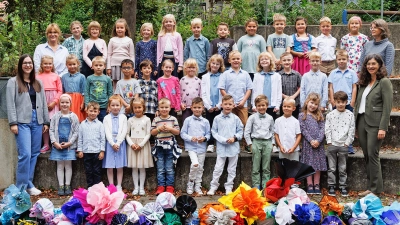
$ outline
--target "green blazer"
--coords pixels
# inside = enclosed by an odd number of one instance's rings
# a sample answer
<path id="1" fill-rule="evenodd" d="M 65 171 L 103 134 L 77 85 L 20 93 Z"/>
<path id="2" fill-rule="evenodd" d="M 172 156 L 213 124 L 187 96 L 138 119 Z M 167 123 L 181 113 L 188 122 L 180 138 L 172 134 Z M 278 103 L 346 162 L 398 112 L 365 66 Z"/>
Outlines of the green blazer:
<path id="1" fill-rule="evenodd" d="M 390 115 L 392 107 L 393 95 L 393 90 L 391 82 L 388 78 L 383 78 L 376 81 L 372 87 L 366 98 L 365 113 L 365 120 L 368 125 L 372 127 L 376 127 L 380 130 L 388 131 L 388 128 L 390 120 Z M 361 86 L 358 91 L 355 105 L 354 110 L 355 118 L 356 122 L 363 93 L 366 87 Z"/>

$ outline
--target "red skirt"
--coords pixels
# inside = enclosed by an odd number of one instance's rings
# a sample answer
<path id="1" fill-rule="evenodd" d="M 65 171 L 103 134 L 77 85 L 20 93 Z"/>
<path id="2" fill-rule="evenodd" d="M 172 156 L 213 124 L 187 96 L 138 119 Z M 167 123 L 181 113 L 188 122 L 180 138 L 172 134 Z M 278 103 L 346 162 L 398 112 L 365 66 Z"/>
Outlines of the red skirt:
<path id="1" fill-rule="evenodd" d="M 292 65 L 292 69 L 297 71 L 302 75 L 303 75 L 311 70 L 311 67 L 309 63 L 309 59 L 304 57 L 300 58 L 301 57 L 294 56 L 294 63 Z"/>
<path id="2" fill-rule="evenodd" d="M 70 110 L 76 114 L 79 120 L 79 122 L 82 122 L 85 118 L 86 120 L 86 113 L 84 109 L 82 110 L 81 111 L 81 106 L 84 102 L 84 97 L 79 93 L 74 92 L 72 93 L 66 93 L 69 94 L 71 96 L 72 100 L 72 102 Z"/>

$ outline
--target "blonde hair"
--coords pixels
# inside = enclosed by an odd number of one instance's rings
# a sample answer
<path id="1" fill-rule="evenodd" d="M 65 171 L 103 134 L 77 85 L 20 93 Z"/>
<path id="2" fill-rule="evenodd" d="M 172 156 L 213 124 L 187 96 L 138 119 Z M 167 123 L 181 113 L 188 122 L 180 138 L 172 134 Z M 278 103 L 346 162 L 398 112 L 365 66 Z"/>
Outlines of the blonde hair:
<path id="1" fill-rule="evenodd" d="M 92 59 L 92 64 L 96 63 L 94 62 L 99 62 L 104 64 L 105 66 L 106 62 L 105 59 L 101 56 L 97 56 Z"/>
<path id="2" fill-rule="evenodd" d="M 196 69 L 195 76 L 198 76 L 198 71 L 199 69 L 198 64 L 196 59 L 192 58 L 188 58 L 184 63 L 183 69 L 184 68 L 183 72 L 185 76 L 187 75 L 186 70 L 186 68 L 191 67 L 195 67 Z"/>
<path id="3" fill-rule="evenodd" d="M 165 98 L 161 98 L 158 102 L 158 104 L 159 106 L 164 104 L 168 104 L 170 107 L 171 103 L 169 99 L 164 97 Z"/>
<path id="4" fill-rule="evenodd" d="M 142 35 L 142 31 L 145 30 L 143 29 L 147 27 L 148 28 L 151 30 L 151 36 L 155 35 L 154 34 L 153 24 L 151 23 L 146 23 L 142 24 L 142 25 L 140 29 L 140 35 Z"/>
<path id="5" fill-rule="evenodd" d="M 349 58 L 348 53 L 347 51 L 343 49 L 339 49 L 338 51 L 337 49 L 336 56 L 337 57 L 342 56 L 346 56 L 344 57 Z"/>
<path id="6" fill-rule="evenodd" d="M 289 103 L 296 107 L 296 102 L 294 98 L 290 97 L 286 97 L 283 101 L 283 103 L 286 103 L 284 102 Z"/>
<path id="7" fill-rule="evenodd" d="M 309 59 L 313 58 L 317 58 L 321 59 L 321 54 L 320 53 L 316 51 L 312 51 L 309 55 Z"/>
<path id="8" fill-rule="evenodd" d="M 43 73 L 44 71 L 43 66 L 42 68 L 43 61 L 47 59 L 51 60 L 53 65 L 52 68 L 51 72 L 55 73 L 53 72 L 55 72 L 54 61 L 53 57 L 48 55 L 43 55 L 45 56 L 42 56 L 40 64 L 39 73 Z"/>
<path id="9" fill-rule="evenodd" d="M 70 30 L 72 30 L 72 27 L 75 25 L 79 25 L 83 30 L 83 27 L 80 21 L 74 21 L 70 23 Z"/>
<path id="10" fill-rule="evenodd" d="M 217 31 L 218 30 L 220 26 L 226 26 L 228 29 L 229 31 L 229 27 L 228 23 L 222 22 L 220 22 L 217 27 Z"/>
<path id="11" fill-rule="evenodd" d="M 279 13 L 275 13 L 273 16 L 273 22 L 275 23 L 277 21 L 284 21 L 286 24 L 286 17 L 283 15 Z"/>
<path id="12" fill-rule="evenodd" d="M 355 20 L 359 22 L 360 26 L 361 29 L 362 23 L 362 19 L 358 16 L 352 16 L 348 21 L 348 28 L 350 31 L 350 24 L 352 20 Z"/>
<path id="13" fill-rule="evenodd" d="M 125 19 L 121 18 L 117 20 L 116 21 L 114 24 L 112 32 L 112 36 L 115 37 L 117 36 L 116 29 L 116 24 L 118 23 L 122 23 L 124 25 L 125 29 L 125 36 L 130 37 L 131 35 L 131 33 L 128 25 Z"/>
<path id="14" fill-rule="evenodd" d="M 269 71 L 274 71 L 275 69 L 275 63 L 272 56 L 269 52 L 263 52 L 258 56 L 257 63 L 257 72 L 259 72 L 263 71 L 263 67 L 262 67 L 260 62 L 262 57 L 266 57 L 270 60 L 270 64 Z"/>
<path id="15" fill-rule="evenodd" d="M 293 55 L 292 54 L 288 52 L 285 52 L 281 54 L 280 59 L 282 59 L 283 57 L 290 56 L 293 60 Z"/>
<path id="16" fill-rule="evenodd" d="M 307 106 L 310 101 L 313 101 L 314 103 L 319 105 L 321 100 L 320 95 L 316 93 L 313 92 L 308 95 L 302 108 L 303 116 L 302 120 L 306 120 L 308 112 L 307 111 Z M 323 114 L 322 113 L 320 107 L 316 107 L 318 108 L 311 114 L 313 118 L 317 120 L 319 122 L 324 120 Z"/>
<path id="17" fill-rule="evenodd" d="M 141 104 L 141 105 L 143 109 L 142 115 L 143 114 L 144 114 L 146 110 L 145 100 L 143 98 L 140 97 L 136 98 L 131 99 L 130 103 L 130 107 L 133 112 L 133 104 L 137 103 L 140 104 Z"/>
<path id="18" fill-rule="evenodd" d="M 267 97 L 268 96 L 263 95 L 265 94 L 262 94 L 258 95 L 255 99 L 255 105 L 258 106 L 256 105 L 262 102 L 266 102 L 267 106 L 269 105 L 269 101 Z"/>
<path id="19" fill-rule="evenodd" d="M 59 43 L 61 36 L 61 30 L 59 26 L 57 25 L 59 24 L 53 23 L 52 23 L 48 25 L 45 31 L 46 35 L 47 38 L 47 34 L 51 32 L 53 30 L 59 35 L 58 38 L 57 42 Z"/>
<path id="20" fill-rule="evenodd" d="M 78 71 L 79 73 L 80 65 L 80 61 L 75 54 L 69 54 L 66 58 L 66 63 L 68 63 L 68 61 L 75 61 L 78 65 Z"/>
<path id="21" fill-rule="evenodd" d="M 191 20 L 191 26 L 198 25 L 202 26 L 202 20 L 199 18 L 195 18 Z"/>
<path id="22" fill-rule="evenodd" d="M 167 59 L 163 61 L 161 67 L 162 70 L 163 68 L 164 67 L 166 63 L 170 63 L 174 69 L 175 65 L 172 61 L 173 60 Z"/>
<path id="23" fill-rule="evenodd" d="M 208 72 L 211 72 L 211 62 L 214 61 L 218 62 L 220 65 L 220 67 L 218 71 L 219 73 L 223 73 L 225 70 L 224 60 L 221 55 L 217 54 L 213 54 L 215 55 L 212 55 L 207 63 L 206 68 Z"/>
<path id="24" fill-rule="evenodd" d="M 168 19 L 172 19 L 175 24 L 173 28 L 173 30 L 172 34 L 174 34 L 176 31 L 176 20 L 174 15 L 172 14 L 168 14 L 164 16 L 162 20 L 160 32 L 159 32 L 158 36 L 164 36 L 166 33 L 165 27 L 164 26 L 164 22 Z"/>
<path id="25" fill-rule="evenodd" d="M 97 21 L 93 21 L 89 23 L 87 30 L 89 37 L 91 37 L 91 28 L 97 28 L 99 29 L 99 33 L 101 33 L 101 26 Z"/>
<path id="26" fill-rule="evenodd" d="M 325 16 L 326 17 L 322 17 L 319 22 L 320 22 L 320 24 L 324 22 L 326 22 L 332 24 L 331 21 L 331 19 L 330 18 Z"/>
<path id="27" fill-rule="evenodd" d="M 241 53 L 237 50 L 232 50 L 229 54 L 229 59 L 230 59 L 234 56 L 232 55 L 239 54 L 241 58 Z"/>
<path id="28" fill-rule="evenodd" d="M 72 97 L 68 94 L 64 94 L 66 93 L 62 94 L 59 98 L 59 102 L 58 103 L 60 107 L 61 101 L 62 98 L 67 98 L 68 99 L 70 103 L 70 108 L 72 104 Z"/>
<path id="29" fill-rule="evenodd" d="M 92 101 L 88 103 L 86 107 L 86 111 L 87 110 L 93 107 L 94 110 L 100 110 L 100 106 L 99 103 Z"/>

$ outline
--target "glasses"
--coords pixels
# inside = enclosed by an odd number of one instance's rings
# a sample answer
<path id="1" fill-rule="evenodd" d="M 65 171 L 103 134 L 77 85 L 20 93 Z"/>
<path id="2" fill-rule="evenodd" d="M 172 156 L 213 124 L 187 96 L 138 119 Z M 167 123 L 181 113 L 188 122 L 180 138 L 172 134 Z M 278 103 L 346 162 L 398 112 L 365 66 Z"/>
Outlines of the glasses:
<path id="1" fill-rule="evenodd" d="M 131 67 L 122 67 L 122 70 L 131 70 L 133 68 Z"/>
<path id="2" fill-rule="evenodd" d="M 21 64 L 26 65 L 33 65 L 33 62 L 24 62 Z"/>

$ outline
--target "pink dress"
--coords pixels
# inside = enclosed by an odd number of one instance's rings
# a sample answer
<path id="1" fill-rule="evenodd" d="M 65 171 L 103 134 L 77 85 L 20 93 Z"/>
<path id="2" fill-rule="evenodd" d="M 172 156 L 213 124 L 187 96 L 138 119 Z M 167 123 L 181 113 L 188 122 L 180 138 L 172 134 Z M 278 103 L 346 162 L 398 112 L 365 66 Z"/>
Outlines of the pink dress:
<path id="1" fill-rule="evenodd" d="M 54 108 L 52 109 L 54 110 L 49 111 L 49 118 L 51 119 L 54 114 L 59 111 L 59 99 L 62 94 L 62 83 L 60 78 L 57 74 L 52 72 L 48 73 L 43 72 L 37 75 L 36 78 L 42 82 L 45 93 L 46 99 L 46 101 L 48 105 L 52 102 L 56 103 Z"/>
<path id="2" fill-rule="evenodd" d="M 307 37 L 300 37 L 296 34 L 292 34 L 293 44 L 293 51 L 298 52 L 303 52 L 303 53 L 311 51 L 314 46 L 315 49 L 315 37 L 310 34 L 307 34 Z M 304 57 L 300 58 L 301 57 L 294 56 L 294 61 L 292 65 L 292 69 L 297 71 L 302 75 L 304 75 L 304 73 L 309 72 L 311 68 L 309 63 L 309 59 Z"/>

